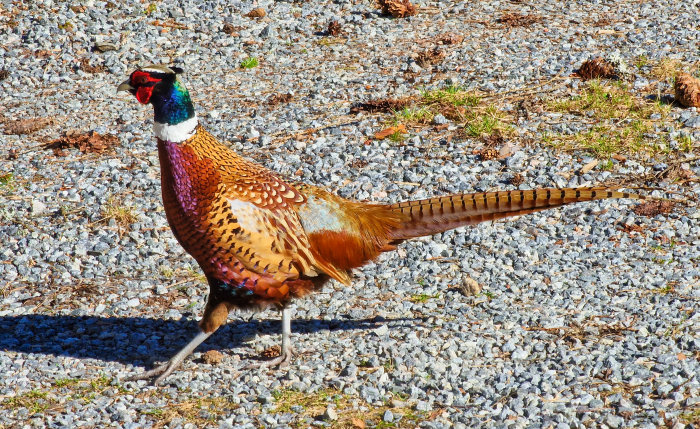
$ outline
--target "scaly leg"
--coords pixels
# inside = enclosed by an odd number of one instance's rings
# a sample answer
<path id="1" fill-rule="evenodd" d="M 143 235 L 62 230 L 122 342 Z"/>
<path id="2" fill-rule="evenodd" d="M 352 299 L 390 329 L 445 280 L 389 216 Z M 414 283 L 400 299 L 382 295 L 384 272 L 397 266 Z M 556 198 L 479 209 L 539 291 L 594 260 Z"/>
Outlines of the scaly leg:
<path id="1" fill-rule="evenodd" d="M 287 307 L 282 310 L 282 344 L 280 356 L 270 360 L 248 364 L 244 369 L 258 368 L 273 367 L 271 366 L 286 367 L 290 362 L 292 357 L 293 351 L 291 344 L 291 329 L 292 309 Z"/>
<path id="2" fill-rule="evenodd" d="M 158 385 L 180 365 L 186 357 L 192 353 L 194 349 L 209 337 L 214 332 L 207 333 L 202 331 L 198 334 L 183 348 L 167 362 L 151 370 L 125 378 L 124 381 L 132 381 L 145 379 L 149 379 L 153 377 L 158 376 L 154 381 L 153 385 Z"/>

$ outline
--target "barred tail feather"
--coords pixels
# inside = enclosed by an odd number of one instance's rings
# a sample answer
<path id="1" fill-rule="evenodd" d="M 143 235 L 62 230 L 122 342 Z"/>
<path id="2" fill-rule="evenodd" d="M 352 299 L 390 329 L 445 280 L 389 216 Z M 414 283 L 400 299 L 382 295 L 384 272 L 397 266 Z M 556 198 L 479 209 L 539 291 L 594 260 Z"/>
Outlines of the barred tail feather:
<path id="1" fill-rule="evenodd" d="M 439 233 L 462 226 L 513 216 L 522 215 L 578 202 L 595 200 L 620 198 L 645 199 L 640 195 L 599 187 L 587 187 L 583 188 L 569 188 L 559 189 L 553 188 L 477 193 L 453 195 L 399 203 L 387 206 L 391 210 L 408 219 L 391 231 L 389 238 L 396 241 Z"/>

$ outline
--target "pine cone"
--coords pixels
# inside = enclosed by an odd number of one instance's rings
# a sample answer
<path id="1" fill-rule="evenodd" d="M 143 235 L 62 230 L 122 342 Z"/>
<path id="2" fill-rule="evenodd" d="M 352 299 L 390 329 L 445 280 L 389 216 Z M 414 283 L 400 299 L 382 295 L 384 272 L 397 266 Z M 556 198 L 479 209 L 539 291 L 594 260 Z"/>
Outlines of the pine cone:
<path id="1" fill-rule="evenodd" d="M 700 81 L 688 74 L 683 73 L 676 76 L 674 87 L 676 100 L 681 104 L 687 107 L 700 107 Z"/>
<path id="2" fill-rule="evenodd" d="M 583 80 L 586 80 L 600 78 L 613 78 L 617 77 L 614 65 L 601 57 L 599 57 L 592 60 L 587 60 L 582 64 L 577 73 Z"/>
<path id="3" fill-rule="evenodd" d="M 382 13 L 386 15 L 390 15 L 396 18 L 402 18 L 415 15 L 417 11 L 414 5 L 411 4 L 409 0 L 379 0 L 379 4 L 382 10 Z"/>

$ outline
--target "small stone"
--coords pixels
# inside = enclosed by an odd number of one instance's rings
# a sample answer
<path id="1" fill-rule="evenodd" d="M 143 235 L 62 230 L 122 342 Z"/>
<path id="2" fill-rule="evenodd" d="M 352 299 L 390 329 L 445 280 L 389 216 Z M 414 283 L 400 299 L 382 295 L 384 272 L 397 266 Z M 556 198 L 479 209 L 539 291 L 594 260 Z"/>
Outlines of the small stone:
<path id="1" fill-rule="evenodd" d="M 104 42 L 98 42 L 94 44 L 93 49 L 95 51 L 103 53 L 105 52 L 117 50 L 118 49 L 116 45 L 112 43 Z"/>
<path id="2" fill-rule="evenodd" d="M 259 137 L 260 137 L 260 132 L 255 129 L 256 128 L 250 127 L 247 129 L 246 138 L 247 139 L 255 139 Z"/>
<path id="3" fill-rule="evenodd" d="M 669 384 L 663 384 L 659 386 L 658 386 L 656 390 L 659 395 L 663 397 L 665 397 L 673 390 L 673 386 Z"/>
<path id="4" fill-rule="evenodd" d="M 482 291 L 482 287 L 477 281 L 472 278 L 468 276 L 464 275 L 462 279 L 462 283 L 460 287 L 459 286 L 459 291 L 465 296 L 474 296 L 478 294 Z"/>
<path id="5" fill-rule="evenodd" d="M 383 416 L 383 421 L 390 423 L 393 422 L 394 418 L 394 416 L 391 410 L 386 410 Z"/>
<path id="6" fill-rule="evenodd" d="M 422 411 L 426 412 L 431 410 L 432 408 L 430 404 L 426 401 L 418 401 L 418 403 L 416 405 L 416 410 L 418 411 Z"/>
<path id="7" fill-rule="evenodd" d="M 132 307 L 138 307 L 140 304 L 140 300 L 137 298 L 133 298 L 127 301 L 127 306 Z"/>
<path id="8" fill-rule="evenodd" d="M 47 207 L 45 204 L 38 200 L 34 199 L 32 199 L 31 206 L 31 210 L 34 215 L 38 215 L 42 214 L 46 211 Z"/>
<path id="9" fill-rule="evenodd" d="M 611 428 L 616 428 L 620 427 L 624 424 L 624 420 L 622 417 L 611 414 L 610 414 L 605 417 L 605 424 L 607 425 Z"/>
<path id="10" fill-rule="evenodd" d="M 383 336 L 387 334 L 389 330 L 388 326 L 387 325 L 383 325 L 379 327 L 375 329 L 374 328 L 374 333 L 378 336 Z"/>
<path id="11" fill-rule="evenodd" d="M 339 418 L 337 412 L 333 406 L 328 406 L 322 416 L 322 420 L 335 421 Z"/>
<path id="12" fill-rule="evenodd" d="M 434 116 L 432 122 L 436 125 L 442 125 L 448 123 L 447 117 L 446 119 L 442 114 L 438 114 Z"/>

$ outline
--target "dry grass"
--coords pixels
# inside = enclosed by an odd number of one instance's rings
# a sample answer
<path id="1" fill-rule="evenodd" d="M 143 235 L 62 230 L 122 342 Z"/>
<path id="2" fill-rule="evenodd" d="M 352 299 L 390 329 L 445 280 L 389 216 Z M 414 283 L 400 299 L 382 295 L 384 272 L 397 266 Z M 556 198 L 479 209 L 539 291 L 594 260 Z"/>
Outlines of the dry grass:
<path id="1" fill-rule="evenodd" d="M 650 75 L 654 78 L 661 81 L 671 82 L 677 74 L 684 71 L 684 65 L 678 60 L 665 58 L 654 64 L 651 68 Z"/>
<path id="2" fill-rule="evenodd" d="M 135 223 L 138 219 L 134 206 L 124 203 L 124 196 L 111 195 L 103 207 L 102 210 L 103 221 L 107 221 L 114 220 L 120 229 L 128 229 L 131 224 Z"/>
<path id="3" fill-rule="evenodd" d="M 323 415 L 328 406 L 334 406 L 337 411 L 338 416 L 337 420 L 330 422 L 332 428 L 354 428 L 375 427 L 379 428 L 396 427 L 417 427 L 419 423 L 426 420 L 429 416 L 425 413 L 417 411 L 403 403 L 395 407 L 391 405 L 390 401 L 382 405 L 369 405 L 356 398 L 342 393 L 334 389 L 325 389 L 312 393 L 308 393 L 287 389 L 273 392 L 273 397 L 275 401 L 274 413 L 286 413 L 293 412 L 292 407 L 302 407 L 302 411 L 297 411 L 291 426 L 297 428 L 309 427 L 305 420 L 309 417 L 317 419 Z M 383 414 L 390 409 L 393 414 L 403 416 L 400 422 L 390 423 L 382 421 Z"/>

